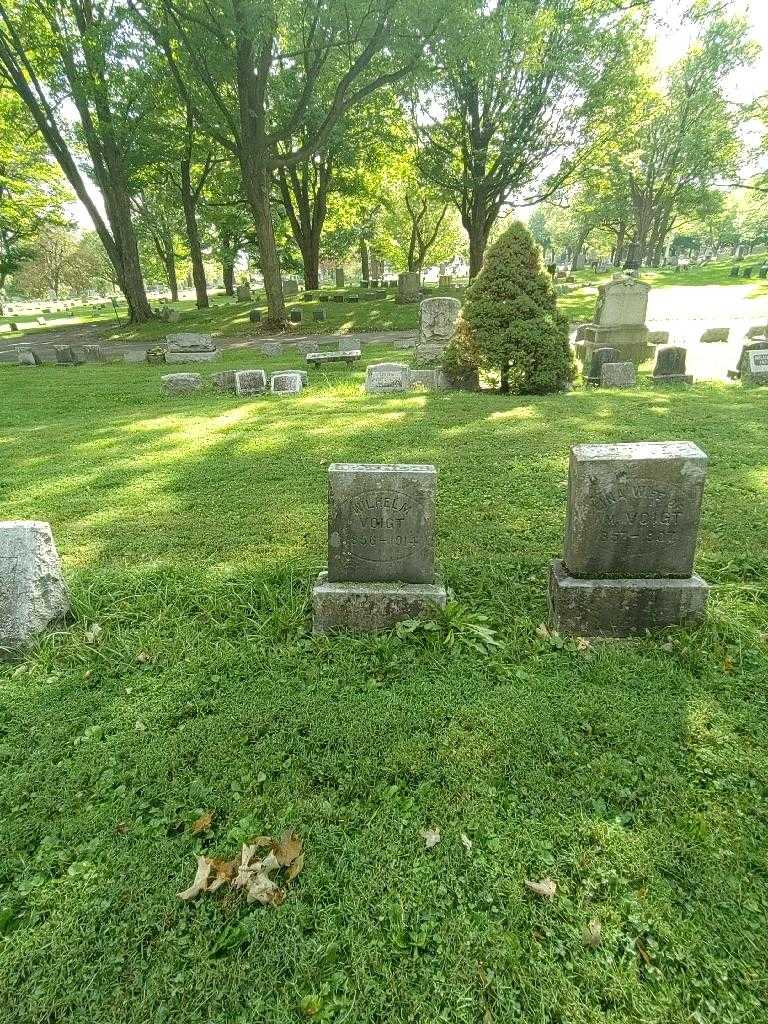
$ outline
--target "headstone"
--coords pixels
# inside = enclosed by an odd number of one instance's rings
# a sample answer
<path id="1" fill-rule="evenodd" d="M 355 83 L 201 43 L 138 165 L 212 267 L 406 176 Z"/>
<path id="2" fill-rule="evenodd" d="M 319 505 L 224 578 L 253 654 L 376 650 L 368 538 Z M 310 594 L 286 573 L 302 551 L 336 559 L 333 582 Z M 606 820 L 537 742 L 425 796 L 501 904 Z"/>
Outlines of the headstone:
<path id="1" fill-rule="evenodd" d="M 409 375 L 409 369 L 406 365 L 401 363 L 389 362 L 385 363 L 371 364 L 366 368 L 365 391 L 371 393 L 389 392 L 407 390 L 410 384 Z"/>
<path id="2" fill-rule="evenodd" d="M 214 387 L 217 391 L 231 392 L 235 392 L 235 379 L 237 371 L 231 370 L 217 372 L 211 376 L 211 380 Z"/>
<path id="3" fill-rule="evenodd" d="M 605 347 L 594 350 L 591 354 L 588 371 L 585 378 L 588 383 L 598 385 L 602 383 L 602 366 L 607 363 L 615 363 L 620 361 L 620 355 L 617 349 L 609 347 Z"/>
<path id="4" fill-rule="evenodd" d="M 219 355 L 211 336 L 207 334 L 187 333 L 167 334 L 167 346 L 166 361 L 173 364 L 191 362 L 206 362 L 214 360 Z"/>
<path id="5" fill-rule="evenodd" d="M 550 576 L 550 605 L 556 630 L 580 636 L 643 636 L 645 630 L 698 620 L 704 615 L 709 586 L 692 571 L 708 457 L 691 442 L 646 442 L 634 444 L 580 445 L 571 449 L 568 504 L 564 558 L 553 561 Z"/>
<path id="6" fill-rule="evenodd" d="M 447 297 L 436 297 L 423 300 L 420 305 L 420 331 L 415 353 L 415 365 L 426 365 L 440 361 L 446 348 L 453 339 L 456 333 L 461 306 L 459 299 Z"/>
<path id="7" fill-rule="evenodd" d="M 265 356 L 272 357 L 281 355 L 283 348 L 282 343 L 278 342 L 266 342 L 261 344 L 260 350 Z"/>
<path id="8" fill-rule="evenodd" d="M 416 344 L 416 339 L 414 336 L 406 335 L 405 336 L 394 338 L 393 347 L 400 350 L 415 348 Z"/>
<path id="9" fill-rule="evenodd" d="M 749 280 L 752 276 L 754 268 L 750 267 L 744 267 L 742 277 Z"/>
<path id="10" fill-rule="evenodd" d="M 272 394 L 287 395 L 300 393 L 303 388 L 303 379 L 299 372 L 291 371 L 287 371 L 276 374 L 273 374 L 270 379 L 270 387 Z"/>
<path id="11" fill-rule="evenodd" d="M 249 302 L 252 298 L 251 288 L 249 282 L 245 282 L 237 286 L 236 291 L 236 302 Z"/>
<path id="12" fill-rule="evenodd" d="M 712 329 L 705 330 L 701 336 L 700 341 L 702 343 L 727 343 L 730 331 L 729 328 L 710 328 Z"/>
<path id="13" fill-rule="evenodd" d="M 599 295 L 593 323 L 580 327 L 577 353 L 585 364 L 589 363 L 592 352 L 598 348 L 609 346 L 618 349 L 621 361 L 631 361 L 638 365 L 650 356 L 651 350 L 648 344 L 649 331 L 645 323 L 650 286 L 626 274 L 616 274 L 611 281 L 599 286 L 598 291 Z"/>
<path id="14" fill-rule="evenodd" d="M 335 268 L 335 282 L 336 288 L 345 288 L 345 272 L 343 268 Z"/>
<path id="15" fill-rule="evenodd" d="M 768 276 L 768 265 L 762 265 L 759 269 L 758 274 L 760 279 L 765 280 Z"/>
<path id="16" fill-rule="evenodd" d="M 239 396 L 251 396 L 260 394 L 266 391 L 267 386 L 266 375 L 264 369 L 252 369 L 252 370 L 235 371 L 234 385 L 235 393 Z"/>
<path id="17" fill-rule="evenodd" d="M 670 336 L 670 331 L 651 331 L 647 337 L 647 344 L 651 346 L 659 346 L 668 344 Z"/>
<path id="18" fill-rule="evenodd" d="M 419 387 L 436 391 L 448 390 L 452 388 L 451 378 L 441 367 L 431 368 L 411 369 L 409 372 L 409 387 Z"/>
<path id="19" fill-rule="evenodd" d="M 315 309 L 313 312 L 313 320 L 316 322 L 322 322 L 327 320 L 327 311 L 324 309 Z"/>
<path id="20" fill-rule="evenodd" d="M 160 346 L 156 346 L 148 349 L 145 354 L 145 360 L 148 365 L 162 365 L 166 363 L 166 352 L 164 348 Z"/>
<path id="21" fill-rule="evenodd" d="M 271 374 L 270 377 L 278 376 L 288 374 L 297 374 L 301 379 L 303 388 L 307 388 L 309 385 L 309 381 L 308 372 L 303 369 L 298 370 L 292 369 L 282 369 Z"/>
<path id="22" fill-rule="evenodd" d="M 179 321 L 181 317 L 180 313 L 177 309 L 169 308 L 167 311 L 167 316 L 166 318 L 169 323 L 175 323 Z"/>
<path id="23" fill-rule="evenodd" d="M 434 564 L 436 468 L 429 465 L 388 465 L 334 464 L 329 469 L 328 571 L 321 574 L 313 591 L 313 629 L 317 634 L 346 628 L 357 633 L 389 629 L 399 621 L 425 616 L 433 606 L 445 606 L 447 591 L 436 577 Z"/>
<path id="24" fill-rule="evenodd" d="M 634 363 L 630 362 L 604 362 L 601 367 L 601 386 L 605 388 L 631 388 L 636 386 L 637 382 L 636 369 Z"/>
<path id="25" fill-rule="evenodd" d="M 746 333 L 746 338 L 751 340 L 768 337 L 768 326 L 764 325 L 756 325 L 749 328 Z"/>
<path id="26" fill-rule="evenodd" d="M 20 365 L 37 365 L 38 360 L 30 345 L 16 345 L 17 363 Z"/>
<path id="27" fill-rule="evenodd" d="M 361 356 L 361 350 L 357 349 L 337 350 L 333 351 L 313 351 L 306 354 L 307 363 L 316 367 L 323 364 L 338 362 L 342 362 L 349 365 L 357 361 Z"/>
<path id="28" fill-rule="evenodd" d="M 102 362 L 104 359 L 104 354 L 100 344 L 83 344 L 83 361 L 87 363 Z"/>
<path id="29" fill-rule="evenodd" d="M 453 275 L 440 275 L 438 283 L 438 287 L 441 289 L 447 289 L 453 287 Z"/>
<path id="30" fill-rule="evenodd" d="M 358 351 L 360 344 L 355 338 L 340 338 L 338 345 L 338 351 L 343 352 Z"/>
<path id="31" fill-rule="evenodd" d="M 743 345 L 737 365 L 736 369 L 728 371 L 728 377 L 732 379 L 737 379 L 741 377 L 743 373 L 747 371 L 748 358 L 751 351 L 759 351 L 763 350 L 768 351 L 768 339 L 760 341 L 753 341 Z"/>
<path id="32" fill-rule="evenodd" d="M 295 347 L 299 353 L 305 356 L 313 352 L 317 346 L 315 341 L 308 340 L 303 340 L 295 343 Z"/>
<path id="33" fill-rule="evenodd" d="M 57 365 L 71 365 L 76 362 L 74 350 L 70 345 L 58 345 L 54 347 Z"/>
<path id="34" fill-rule="evenodd" d="M 290 322 L 295 323 L 301 323 L 302 319 L 302 313 L 301 309 L 295 308 L 290 310 L 289 315 Z"/>
<path id="35" fill-rule="evenodd" d="M 0 657 L 12 655 L 21 651 L 52 624 L 64 619 L 69 609 L 69 599 L 50 525 L 46 522 L 22 520 L 0 521 Z"/>
<path id="36" fill-rule="evenodd" d="M 360 302 L 360 298 L 359 294 L 351 294 L 347 293 L 345 301 L 348 303 L 356 304 Z"/>
<path id="37" fill-rule="evenodd" d="M 322 303 L 326 303 L 330 301 L 331 297 L 326 291 L 325 293 L 321 293 L 318 297 L 318 301 Z"/>
<path id="38" fill-rule="evenodd" d="M 693 376 L 686 373 L 686 365 L 687 351 L 684 347 L 676 346 L 658 348 L 652 379 L 654 383 L 682 383 L 689 384 L 693 383 Z"/>
<path id="39" fill-rule="evenodd" d="M 287 279 L 283 281 L 282 288 L 284 297 L 288 297 L 297 295 L 299 291 L 299 285 L 297 281 L 293 279 Z"/>
<path id="40" fill-rule="evenodd" d="M 768 351 L 764 350 L 752 350 L 747 354 L 746 366 L 742 373 L 742 378 L 745 385 L 768 385 Z"/>
<path id="41" fill-rule="evenodd" d="M 171 395 L 182 395 L 191 393 L 201 389 L 203 385 L 202 376 L 197 373 L 174 373 L 161 376 L 161 382 L 164 390 Z"/>
<path id="42" fill-rule="evenodd" d="M 249 321 L 253 323 L 260 323 L 262 316 L 260 309 L 253 309 L 249 311 Z"/>
<path id="43" fill-rule="evenodd" d="M 420 274 L 413 272 L 405 272 L 398 275 L 398 288 L 396 298 L 396 304 L 415 304 L 419 301 L 420 295 Z M 375 283 L 371 282 L 372 287 L 375 287 Z"/>
<path id="44" fill-rule="evenodd" d="M 19 326 L 16 322 L 11 322 L 10 327 L 12 332 L 18 332 L 19 330 Z"/>

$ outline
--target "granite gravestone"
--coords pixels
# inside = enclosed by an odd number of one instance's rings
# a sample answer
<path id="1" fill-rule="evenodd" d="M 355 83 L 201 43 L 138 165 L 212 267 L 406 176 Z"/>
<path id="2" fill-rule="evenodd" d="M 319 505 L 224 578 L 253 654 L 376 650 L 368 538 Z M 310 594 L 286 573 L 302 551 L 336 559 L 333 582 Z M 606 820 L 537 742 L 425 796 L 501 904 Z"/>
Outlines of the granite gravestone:
<path id="1" fill-rule="evenodd" d="M 405 364 L 389 362 L 387 363 L 371 364 L 366 368 L 365 391 L 371 393 L 393 392 L 407 390 L 410 384 L 409 375 L 409 369 Z"/>
<path id="2" fill-rule="evenodd" d="M 742 372 L 742 378 L 744 383 L 748 385 L 764 385 L 768 384 L 768 351 L 764 350 L 753 350 L 748 353 L 745 369 Z"/>
<path id="3" fill-rule="evenodd" d="M 700 338 L 700 342 L 705 344 L 712 343 L 727 343 L 728 341 L 730 331 L 729 328 L 711 328 L 704 331 Z"/>
<path id="4" fill-rule="evenodd" d="M 253 369 L 249 370 L 235 371 L 234 385 L 235 393 L 241 397 L 258 395 L 266 391 L 267 386 L 266 375 L 264 369 Z"/>
<path id="5" fill-rule="evenodd" d="M 236 291 L 236 302 L 242 302 L 251 301 L 252 296 L 251 291 L 250 284 L 246 282 L 237 286 Z"/>
<path id="6" fill-rule="evenodd" d="M 692 571 L 708 457 L 695 445 L 688 442 L 648 443 L 578 446 L 571 449 L 568 506 L 564 558 L 553 561 L 550 576 L 550 604 L 555 627 L 563 633 L 590 636 L 642 636 L 646 630 L 696 620 L 704 615 L 709 586 Z"/>
<path id="7" fill-rule="evenodd" d="M 206 362 L 214 360 L 218 356 L 218 351 L 211 336 L 207 334 L 185 333 L 167 335 L 166 362 L 170 364 L 175 364 L 191 362 Z"/>
<path id="8" fill-rule="evenodd" d="M 749 342 L 743 345 L 740 354 L 736 369 L 728 371 L 728 377 L 732 379 L 739 379 L 747 371 L 748 365 L 749 353 L 755 351 L 768 350 L 768 340 Z"/>
<path id="9" fill-rule="evenodd" d="M 297 281 L 293 279 L 287 279 L 283 281 L 282 286 L 283 293 L 285 297 L 296 296 L 299 292 L 299 285 Z"/>
<path id="10" fill-rule="evenodd" d="M 62 365 L 72 365 L 76 362 L 74 349 L 69 345 L 56 345 L 54 348 L 57 364 Z"/>
<path id="11" fill-rule="evenodd" d="M 335 286 L 340 289 L 345 287 L 345 272 L 343 268 L 335 268 Z"/>
<path id="12" fill-rule="evenodd" d="M 270 381 L 271 394 L 288 395 L 297 394 L 301 392 L 303 388 L 303 380 L 300 372 L 290 371 L 278 373 L 272 375 Z"/>
<path id="13" fill-rule="evenodd" d="M 29 345 L 16 345 L 17 361 L 19 365 L 37 365 L 37 359 L 35 353 Z"/>
<path id="14" fill-rule="evenodd" d="M 64 619 L 69 609 L 69 597 L 61 572 L 59 559 L 49 523 L 44 522 L 16 520 L 0 522 L 0 657 L 16 653 L 25 647 L 51 624 Z"/>
<path id="15" fill-rule="evenodd" d="M 383 465 L 333 464 L 329 469 L 328 571 L 320 575 L 313 592 L 313 626 L 316 633 L 345 628 L 362 632 L 387 629 L 402 619 L 421 616 L 433 605 L 445 606 L 447 596 L 444 586 L 436 579 L 434 567 L 436 468 L 429 465 Z"/>
<path id="16" fill-rule="evenodd" d="M 669 346 L 658 349 L 652 379 L 654 383 L 681 383 L 690 384 L 694 381 L 692 375 L 686 374 L 686 364 L 687 352 L 686 348 L 679 346 Z"/>
<path id="17" fill-rule="evenodd" d="M 397 304 L 414 304 L 419 301 L 420 293 L 420 275 L 415 272 L 405 272 L 398 275 L 398 286 L 396 298 L 395 300 Z"/>
<path id="18" fill-rule="evenodd" d="M 637 383 L 636 369 L 634 363 L 630 362 L 604 362 L 601 368 L 601 386 L 605 388 L 628 388 L 635 387 Z"/>
<path id="19" fill-rule="evenodd" d="M 181 395 L 188 394 L 201 389 L 203 384 L 201 375 L 196 373 L 175 373 L 161 376 L 161 382 L 164 390 L 171 395 Z"/>
<path id="20" fill-rule="evenodd" d="M 461 306 L 459 299 L 447 297 L 434 297 L 422 301 L 420 305 L 420 326 L 419 337 L 414 355 L 414 365 L 427 366 L 441 361 L 445 350 L 456 334 Z"/>
<path id="21" fill-rule="evenodd" d="M 211 380 L 215 389 L 219 391 L 230 392 L 235 392 L 235 377 L 237 371 L 231 370 L 221 371 L 212 375 Z"/>
<path id="22" fill-rule="evenodd" d="M 268 357 L 274 357 L 282 354 L 283 347 L 281 342 L 266 342 L 261 344 L 260 349 L 261 353 Z"/>
<path id="23" fill-rule="evenodd" d="M 577 353 L 585 365 L 589 364 L 593 350 L 608 346 L 618 349 L 620 361 L 632 361 L 637 365 L 645 360 L 651 352 L 648 342 L 649 331 L 645 323 L 650 286 L 624 274 L 617 274 L 611 281 L 599 286 L 599 295 L 593 323 L 581 326 L 577 339 Z"/>
<path id="24" fill-rule="evenodd" d="M 602 366 L 607 363 L 614 363 L 619 361 L 619 352 L 615 348 L 607 347 L 592 350 L 589 362 L 589 368 L 586 377 L 587 383 L 598 385 L 602 383 Z"/>
<path id="25" fill-rule="evenodd" d="M 83 361 L 88 363 L 97 362 L 102 362 L 104 359 L 103 351 L 100 344 L 83 344 Z"/>

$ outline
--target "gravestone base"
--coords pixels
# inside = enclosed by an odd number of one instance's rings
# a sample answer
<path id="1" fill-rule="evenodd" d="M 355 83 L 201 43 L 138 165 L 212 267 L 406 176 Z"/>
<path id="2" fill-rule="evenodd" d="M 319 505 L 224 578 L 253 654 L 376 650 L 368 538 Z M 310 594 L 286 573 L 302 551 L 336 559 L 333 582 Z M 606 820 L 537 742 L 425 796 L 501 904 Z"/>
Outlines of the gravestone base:
<path id="1" fill-rule="evenodd" d="M 584 579 L 570 576 L 562 559 L 555 559 L 550 566 L 549 599 L 551 618 L 556 630 L 563 634 L 590 637 L 622 637 L 643 636 L 646 631 L 699 621 L 704 618 L 709 588 L 708 584 L 696 574 L 684 579 Z"/>
<path id="2" fill-rule="evenodd" d="M 638 365 L 650 358 L 654 350 L 648 342 L 649 330 L 643 325 L 613 326 L 604 327 L 589 323 L 579 328 L 576 347 L 576 353 L 586 367 L 591 363 L 592 354 L 597 348 L 611 347 L 619 351 L 619 361 L 630 361 Z"/>
<path id="3" fill-rule="evenodd" d="M 387 630 L 403 620 L 424 617 L 433 606 L 444 607 L 447 601 L 447 591 L 442 583 L 356 582 L 328 582 L 327 573 L 322 571 L 313 590 L 313 634 L 320 634 L 342 630 L 354 632 L 375 632 Z"/>
<path id="4" fill-rule="evenodd" d="M 195 362 L 207 362 L 212 361 L 218 358 L 219 354 L 219 350 L 207 351 L 188 351 L 182 352 L 167 350 L 166 355 L 165 362 L 170 365 L 174 365 Z"/>
<path id="5" fill-rule="evenodd" d="M 685 374 L 662 374 L 658 375 L 654 374 L 651 379 L 653 384 L 664 384 L 677 383 L 689 385 L 693 383 L 693 375 Z"/>

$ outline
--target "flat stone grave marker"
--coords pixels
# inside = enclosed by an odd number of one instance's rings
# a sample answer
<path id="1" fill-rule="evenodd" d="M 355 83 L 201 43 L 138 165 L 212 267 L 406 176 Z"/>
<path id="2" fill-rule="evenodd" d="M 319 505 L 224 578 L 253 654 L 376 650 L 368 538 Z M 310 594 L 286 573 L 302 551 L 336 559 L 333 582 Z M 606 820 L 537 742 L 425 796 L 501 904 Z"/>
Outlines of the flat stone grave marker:
<path id="1" fill-rule="evenodd" d="M 236 371 L 234 381 L 235 393 L 239 396 L 252 396 L 260 394 L 266 391 L 267 385 L 266 375 L 264 369 L 255 369 Z"/>
<path id="2" fill-rule="evenodd" d="M 341 351 L 337 350 L 333 351 L 313 352 L 307 353 L 306 358 L 307 363 L 314 366 L 318 366 L 325 363 L 342 362 L 349 364 L 353 363 L 359 359 L 362 353 L 360 349 L 350 349 L 352 350 Z"/>
<path id="3" fill-rule="evenodd" d="M 188 353 L 191 352 L 215 352 L 215 345 L 212 336 L 207 334 L 187 333 L 179 333 L 177 334 L 169 334 L 166 338 L 168 350 L 173 353 L 180 352 Z"/>
<path id="4" fill-rule="evenodd" d="M 556 628 L 576 635 L 642 636 L 646 629 L 695 620 L 703 616 L 709 586 L 692 572 L 702 497 L 707 468 L 707 456 L 691 442 L 644 442 L 635 444 L 579 445 L 571 449 L 568 504 L 564 558 L 553 561 L 550 576 L 550 603 Z"/>
<path id="5" fill-rule="evenodd" d="M 282 343 L 278 342 L 268 342 L 261 344 L 260 349 L 265 356 L 272 357 L 277 356 L 282 354 L 283 348 Z"/>
<path id="6" fill-rule="evenodd" d="M 221 371 L 212 375 L 211 380 L 215 389 L 220 391 L 235 392 L 235 377 L 237 371 L 231 370 L 226 371 Z"/>
<path id="7" fill-rule="evenodd" d="M 446 590 L 436 578 L 434 566 L 436 469 L 430 465 L 333 464 L 329 469 L 328 570 L 321 574 L 313 592 L 313 628 L 316 633 L 342 628 L 363 631 L 387 629 L 402 619 L 423 616 L 431 605 L 445 606 Z"/>
<path id="8" fill-rule="evenodd" d="M 601 386 L 605 388 L 630 388 L 635 387 L 637 383 L 636 370 L 634 363 L 630 362 L 608 362 L 602 364 L 601 371 Z"/>
<path id="9" fill-rule="evenodd" d="M 270 381 L 273 376 L 288 374 L 298 374 L 302 381 L 303 388 L 309 387 L 309 376 L 307 371 L 303 369 L 289 369 L 282 369 L 270 374 Z"/>
<path id="10" fill-rule="evenodd" d="M 303 388 L 303 381 L 300 372 L 288 371 L 280 373 L 273 374 L 270 379 L 270 386 L 272 394 L 286 395 L 297 394 L 301 392 Z"/>
<path id="11" fill-rule="evenodd" d="M 700 343 L 727 343 L 730 331 L 729 328 L 712 328 L 704 331 L 700 339 Z"/>
<path id="12" fill-rule="evenodd" d="M 366 369 L 365 391 L 369 393 L 382 393 L 407 390 L 410 385 L 408 366 L 402 363 L 388 362 L 387 363 L 371 364 Z"/>
<path id="13" fill-rule="evenodd" d="M 745 384 L 754 385 L 764 385 L 768 384 L 768 351 L 764 350 L 752 350 L 748 352 L 746 369 L 742 375 Z"/>
<path id="14" fill-rule="evenodd" d="M 169 394 L 174 396 L 188 394 L 201 389 L 203 385 L 202 376 L 197 373 L 174 373 L 161 376 L 161 382 L 164 390 Z"/>
<path id="15" fill-rule="evenodd" d="M 30 346 L 24 346 L 20 345 L 16 347 L 17 359 L 18 365 L 37 365 L 38 361 L 36 356 Z"/>
<path id="16" fill-rule="evenodd" d="M 302 319 L 302 313 L 301 309 L 291 309 L 289 315 L 290 322 L 295 323 L 301 323 Z"/>
<path id="17" fill-rule="evenodd" d="M 317 309 L 313 311 L 313 320 L 316 322 L 322 322 L 327 320 L 327 311 L 324 309 Z"/>
<path id="18" fill-rule="evenodd" d="M 50 525 L 40 521 L 12 520 L 0 522 L 0 657 L 18 653 L 53 623 L 63 620 L 69 609 L 69 595 L 61 573 L 60 564 Z"/>
<path id="19" fill-rule="evenodd" d="M 71 365 L 76 362 L 74 350 L 70 345 L 58 345 L 54 347 L 57 365 Z"/>
<path id="20" fill-rule="evenodd" d="M 84 362 L 102 362 L 104 358 L 103 351 L 100 344 L 83 344 L 83 358 Z"/>
<path id="21" fill-rule="evenodd" d="M 262 317 L 261 310 L 257 309 L 252 309 L 249 313 L 249 322 L 256 323 L 260 322 Z"/>

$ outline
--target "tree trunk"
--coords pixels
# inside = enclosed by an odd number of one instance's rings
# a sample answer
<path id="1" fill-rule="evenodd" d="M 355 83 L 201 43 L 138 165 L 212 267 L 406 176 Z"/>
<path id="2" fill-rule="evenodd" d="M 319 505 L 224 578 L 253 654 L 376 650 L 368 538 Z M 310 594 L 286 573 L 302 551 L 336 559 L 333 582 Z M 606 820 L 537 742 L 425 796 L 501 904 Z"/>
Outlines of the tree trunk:
<path id="1" fill-rule="evenodd" d="M 473 223 L 467 229 L 469 236 L 469 247 L 470 251 L 469 272 L 470 280 L 477 276 L 482 267 L 487 241 L 488 234 L 482 225 Z"/>
<path id="2" fill-rule="evenodd" d="M 169 261 L 166 266 L 169 287 L 171 294 L 171 299 L 173 302 L 177 302 L 179 297 L 178 288 L 178 282 L 175 257 L 171 252 Z"/>
<path id="3" fill-rule="evenodd" d="M 369 246 L 367 240 L 364 238 L 360 238 L 360 245 L 361 275 L 363 281 L 370 281 L 370 259 Z"/>
<path id="4" fill-rule="evenodd" d="M 119 286 L 125 297 L 129 312 L 129 318 L 132 323 L 140 323 L 152 320 L 153 314 L 146 293 L 141 268 L 137 240 L 130 214 L 130 208 L 127 192 L 119 188 L 113 189 L 103 189 L 105 204 L 114 239 L 114 244 L 120 259 L 115 265 Z"/>
<path id="5" fill-rule="evenodd" d="M 625 221 L 620 221 L 618 227 L 616 244 L 614 252 L 613 265 L 616 266 L 620 266 L 623 258 L 623 253 L 626 237 L 627 225 Z"/>
<path id="6" fill-rule="evenodd" d="M 180 174 L 181 196 L 192 269 L 192 274 L 196 297 L 196 306 L 200 309 L 208 308 L 209 304 L 201 244 L 196 217 L 196 202 L 191 183 L 191 165 L 189 160 L 181 159 Z"/>
<path id="7" fill-rule="evenodd" d="M 506 361 L 502 366 L 500 372 L 500 393 L 504 394 L 508 394 L 510 389 L 509 378 L 509 365 Z"/>
<path id="8" fill-rule="evenodd" d="M 263 277 L 267 303 L 267 323 L 281 328 L 287 319 L 282 289 L 280 265 L 271 213 L 270 192 L 271 179 L 268 171 L 264 168 L 256 168 L 246 154 L 241 162 L 244 185 L 249 206 L 253 215 L 259 251 L 260 265 Z"/>
<path id="9" fill-rule="evenodd" d="M 222 259 L 222 274 L 225 294 L 228 296 L 234 296 L 235 292 L 234 287 L 234 262 L 227 259 Z"/>

